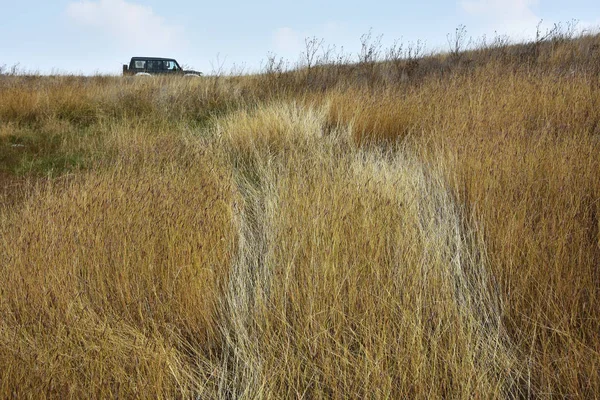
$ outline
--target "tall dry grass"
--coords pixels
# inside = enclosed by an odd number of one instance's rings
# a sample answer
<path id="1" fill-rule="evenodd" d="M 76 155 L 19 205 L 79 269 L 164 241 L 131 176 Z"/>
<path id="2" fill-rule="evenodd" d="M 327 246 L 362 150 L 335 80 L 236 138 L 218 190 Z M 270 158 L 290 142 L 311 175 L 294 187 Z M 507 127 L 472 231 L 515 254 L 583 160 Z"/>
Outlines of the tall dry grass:
<path id="1" fill-rule="evenodd" d="M 600 241 L 599 80 L 594 62 L 598 37 L 588 36 L 579 39 L 483 48 L 453 57 L 443 55 L 393 62 L 327 66 L 242 77 L 212 77 L 199 80 L 0 76 L 0 329 L 0 397 L 401 398 L 597 397 L 600 392 Z"/>
<path id="2" fill-rule="evenodd" d="M 503 302 L 508 305 L 503 319 L 529 366 L 528 373 L 543 394 L 587 396 L 598 392 L 599 336 L 589 332 L 600 332 L 598 285 L 600 277 L 600 243 L 598 215 L 600 203 L 600 164 L 595 156 L 600 149 L 597 104 L 600 99 L 597 87 L 598 77 L 584 73 L 571 76 L 549 73 L 508 72 L 493 64 L 474 74 L 443 80 L 425 82 L 420 88 L 400 94 L 391 92 L 377 96 L 333 94 L 329 115 L 332 124 L 353 123 L 356 142 L 360 143 L 393 142 L 398 138 L 420 144 L 423 158 L 435 164 L 441 158 L 446 164 L 443 173 L 457 195 L 479 222 L 479 227 L 485 234 L 494 273 L 503 291 Z"/>
<path id="3" fill-rule="evenodd" d="M 437 171 L 421 163 L 408 148 L 391 155 L 367 152 L 353 146 L 348 128 L 322 136 L 327 114 L 293 105 L 269 107 L 249 116 L 246 111 L 232 115 L 220 127 L 233 154 L 258 173 L 252 174 L 240 168 L 239 185 L 246 200 L 238 221 L 242 242 L 231 293 L 234 314 L 230 333 L 234 355 L 245 362 L 243 388 L 251 394 L 259 386 L 264 397 L 353 398 L 373 397 L 508 396 L 519 394 L 520 370 L 501 324 L 501 307 L 498 290 L 489 275 L 485 248 Z"/>
<path id="4" fill-rule="evenodd" d="M 170 138 L 171 149 L 145 147 L 146 156 L 126 158 L 109 167 L 49 181 L 38 181 L 27 189 L 26 199 L 2 212 L 0 274 L 2 282 L 0 358 L 0 389 L 2 396 L 85 397 L 91 394 L 100 397 L 142 397 L 191 395 L 199 372 L 190 367 L 197 361 L 189 348 L 206 357 L 219 351 L 218 304 L 227 284 L 230 260 L 235 242 L 231 225 L 230 205 L 233 192 L 229 172 L 205 149 L 176 148 L 176 139 Z"/>

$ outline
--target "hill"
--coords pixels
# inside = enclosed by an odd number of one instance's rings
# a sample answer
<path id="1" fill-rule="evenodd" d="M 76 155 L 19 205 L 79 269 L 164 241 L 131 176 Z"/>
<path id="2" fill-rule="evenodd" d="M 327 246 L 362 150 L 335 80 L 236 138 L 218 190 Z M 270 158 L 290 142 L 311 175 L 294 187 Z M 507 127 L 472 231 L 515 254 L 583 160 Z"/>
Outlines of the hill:
<path id="1" fill-rule="evenodd" d="M 459 44 L 450 53 L 424 56 L 416 45 L 383 50 L 368 37 L 359 63 L 324 58 L 292 70 L 273 57 L 262 75 L 212 76 L 199 79 L 5 75 L 0 77 L 0 397 L 393 398 L 597 397 L 600 393 L 600 79 L 600 35 L 572 37 L 559 30 L 531 43 L 511 44 L 502 38 L 464 51 Z"/>

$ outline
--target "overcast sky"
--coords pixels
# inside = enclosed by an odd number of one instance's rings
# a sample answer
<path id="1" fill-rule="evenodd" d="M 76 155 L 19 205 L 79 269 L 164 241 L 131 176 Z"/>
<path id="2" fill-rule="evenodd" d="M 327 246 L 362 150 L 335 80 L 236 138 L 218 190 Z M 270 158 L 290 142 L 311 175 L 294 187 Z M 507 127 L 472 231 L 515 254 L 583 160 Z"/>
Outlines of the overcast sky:
<path id="1" fill-rule="evenodd" d="M 248 71 L 259 69 L 269 53 L 295 62 L 304 48 L 304 38 L 315 36 L 355 57 L 360 48 L 360 36 L 372 29 L 373 36 L 383 35 L 382 45 L 387 46 L 399 38 L 405 43 L 418 40 L 426 41 L 427 50 L 447 50 L 447 34 L 455 31 L 457 26 L 464 25 L 469 35 L 478 38 L 485 34 L 489 39 L 496 32 L 518 39 L 533 38 L 540 19 L 546 28 L 557 22 L 579 21 L 579 29 L 600 27 L 600 8 L 596 0 L 499 0 L 417 1 L 361 0 L 250 1 L 228 0 L 219 1 L 169 0 L 0 0 L 0 65 L 11 66 L 18 63 L 21 69 L 28 71 L 93 74 L 98 73 L 118 74 L 132 56 L 174 57 L 182 64 L 207 73 L 222 66 L 228 72 L 234 67 Z"/>

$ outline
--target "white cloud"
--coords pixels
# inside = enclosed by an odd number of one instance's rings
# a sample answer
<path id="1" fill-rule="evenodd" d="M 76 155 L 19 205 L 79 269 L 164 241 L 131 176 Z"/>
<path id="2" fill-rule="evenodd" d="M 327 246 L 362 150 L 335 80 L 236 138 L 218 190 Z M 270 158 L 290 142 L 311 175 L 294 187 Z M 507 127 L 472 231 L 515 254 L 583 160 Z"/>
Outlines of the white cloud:
<path id="1" fill-rule="evenodd" d="M 100 0 L 94 1 L 84 0 L 68 4 L 66 14 L 80 26 L 92 28 L 109 35 L 122 47 L 133 50 L 145 51 L 162 51 L 185 46 L 184 36 L 182 27 L 169 24 L 149 7 L 121 0 Z"/>
<path id="2" fill-rule="evenodd" d="M 533 11 L 533 7 L 539 4 L 539 0 L 462 0 L 459 4 L 465 12 L 471 15 L 482 19 L 487 23 L 489 27 L 501 34 L 507 34 L 516 39 L 531 39 L 535 34 L 537 26 L 540 22 L 541 18 Z"/>

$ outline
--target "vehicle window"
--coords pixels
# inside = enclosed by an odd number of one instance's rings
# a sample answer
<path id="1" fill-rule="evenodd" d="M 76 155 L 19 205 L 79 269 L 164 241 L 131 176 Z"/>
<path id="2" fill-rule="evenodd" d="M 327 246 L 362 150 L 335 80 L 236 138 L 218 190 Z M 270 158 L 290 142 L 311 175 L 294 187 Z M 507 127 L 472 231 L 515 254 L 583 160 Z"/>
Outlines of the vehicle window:
<path id="1" fill-rule="evenodd" d="M 136 60 L 135 63 L 135 68 L 138 69 L 144 69 L 145 67 L 146 61 L 142 60 Z"/>
<path id="2" fill-rule="evenodd" d="M 160 60 L 148 60 L 148 70 L 162 70 L 162 61 Z"/>
<path id="3" fill-rule="evenodd" d="M 165 60 L 164 63 L 164 67 L 165 69 L 174 71 L 178 69 L 176 64 L 175 61 L 169 60 Z"/>

